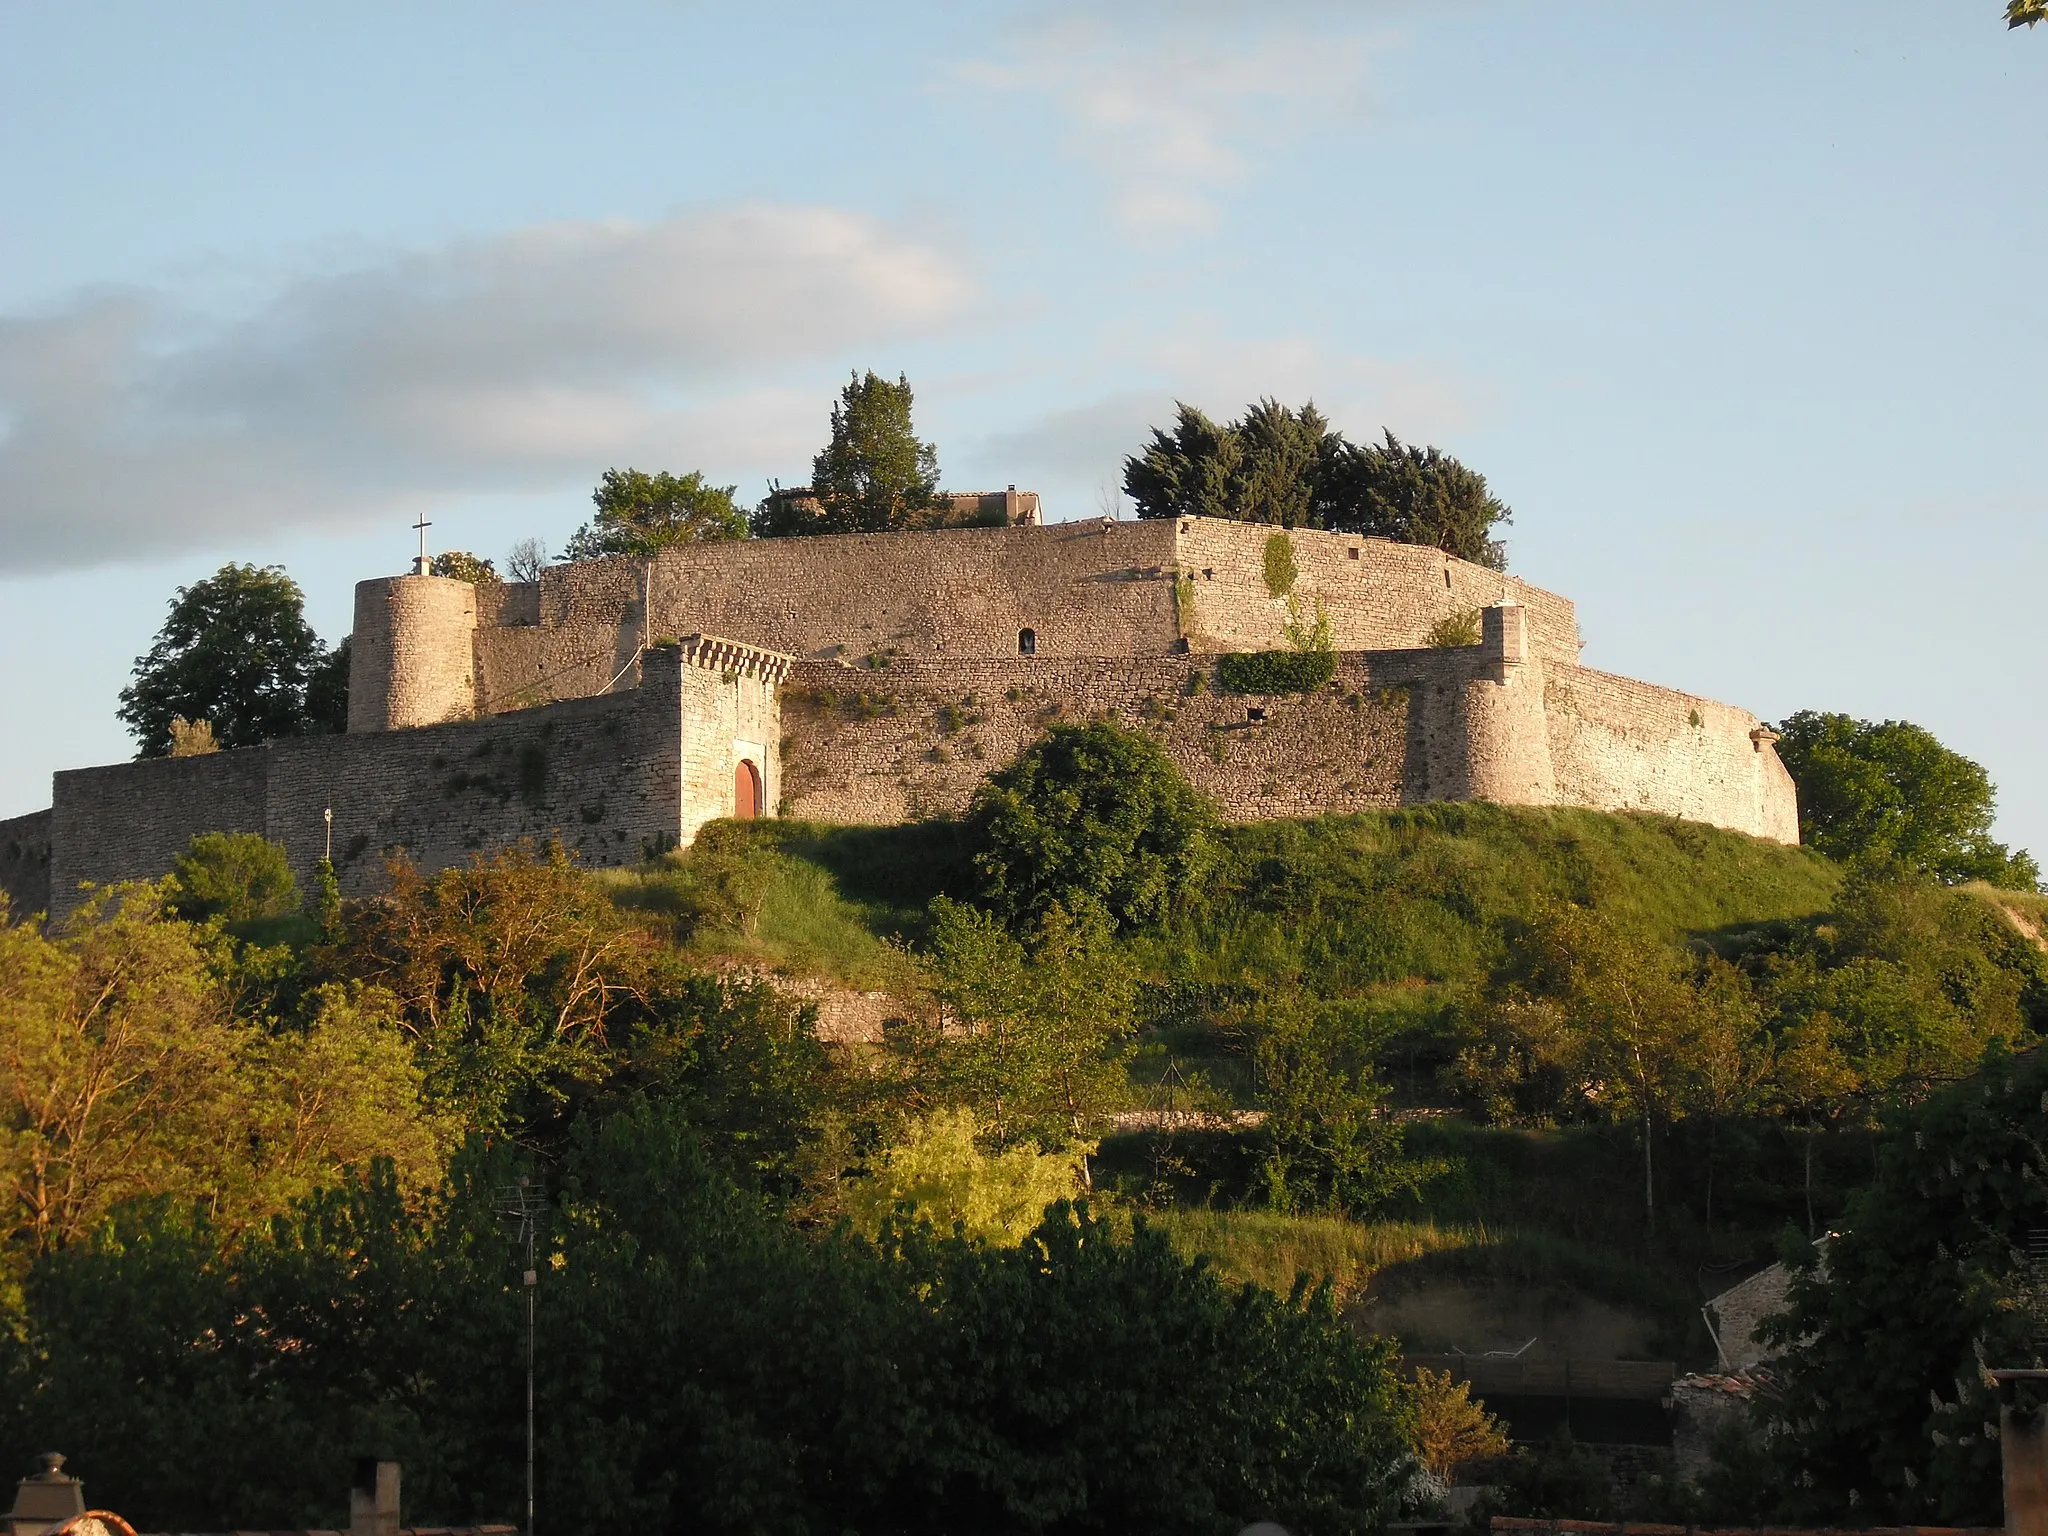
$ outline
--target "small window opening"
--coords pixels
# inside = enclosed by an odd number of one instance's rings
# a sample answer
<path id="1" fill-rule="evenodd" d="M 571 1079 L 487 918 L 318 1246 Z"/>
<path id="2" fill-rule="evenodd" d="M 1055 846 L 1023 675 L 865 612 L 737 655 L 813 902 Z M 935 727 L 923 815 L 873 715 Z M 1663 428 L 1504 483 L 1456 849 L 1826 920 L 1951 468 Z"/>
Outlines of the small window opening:
<path id="1" fill-rule="evenodd" d="M 1447 590 L 1451 589 L 1452 583 L 1451 572 L 1447 567 L 1444 571 L 1444 582 Z"/>
<path id="2" fill-rule="evenodd" d="M 1024 628 L 1019 631 L 1018 640 L 1018 650 L 1021 655 L 1034 655 L 1036 651 L 1036 637 L 1035 630 L 1030 628 Z"/>
<path id="3" fill-rule="evenodd" d="M 1204 568 L 1203 573 L 1204 580 L 1214 580 L 1214 572 L 1213 568 Z"/>
<path id="4" fill-rule="evenodd" d="M 1253 706 L 1247 708 L 1247 722 L 1262 722 L 1266 717 L 1266 713 L 1263 707 Z"/>
<path id="5" fill-rule="evenodd" d="M 1347 549 L 1348 558 L 1356 562 L 1360 557 L 1360 551 L 1358 547 L 1352 546 Z"/>

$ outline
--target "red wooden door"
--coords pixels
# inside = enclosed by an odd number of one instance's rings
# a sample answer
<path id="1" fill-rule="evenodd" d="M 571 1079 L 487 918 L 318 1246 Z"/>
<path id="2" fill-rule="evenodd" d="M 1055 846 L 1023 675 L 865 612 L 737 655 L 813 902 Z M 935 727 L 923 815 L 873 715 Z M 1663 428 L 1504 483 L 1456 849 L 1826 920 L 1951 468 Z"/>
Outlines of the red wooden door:
<path id="1" fill-rule="evenodd" d="M 739 819 L 755 819 L 761 814 L 762 787 L 759 772 L 751 761 L 743 759 L 738 764 L 735 777 L 735 817 Z"/>

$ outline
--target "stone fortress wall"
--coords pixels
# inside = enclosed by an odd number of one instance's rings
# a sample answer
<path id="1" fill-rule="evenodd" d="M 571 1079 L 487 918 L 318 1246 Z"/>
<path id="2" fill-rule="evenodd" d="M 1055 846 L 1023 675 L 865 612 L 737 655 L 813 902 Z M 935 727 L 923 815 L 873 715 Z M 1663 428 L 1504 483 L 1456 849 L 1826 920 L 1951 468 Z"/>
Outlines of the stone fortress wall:
<path id="1" fill-rule="evenodd" d="M 75 905 L 80 882 L 159 875 L 198 831 L 255 830 L 283 842 L 302 877 L 320 855 L 329 807 L 345 890 L 373 889 L 385 856 L 402 849 L 430 869 L 524 838 L 558 837 L 594 866 L 632 862 L 742 808 L 835 821 L 888 822 L 965 808 L 977 784 L 1055 722 L 1109 717 L 1150 732 L 1232 819 L 1261 819 L 1459 799 L 1661 812 L 1796 843 L 1795 791 L 1759 720 L 1735 707 L 1580 667 L 1577 616 L 1570 600 L 1427 548 L 1299 530 L 1286 537 L 1296 575 L 1283 596 L 1268 590 L 1265 527 L 1187 518 L 761 540 L 684 547 L 645 564 L 616 560 L 552 567 L 537 584 L 471 584 L 419 574 L 358 585 L 348 734 L 194 758 L 146 761 L 57 774 L 52 811 L 0 824 L 0 882 L 22 910 Z M 1322 613 L 1339 657 L 1331 685 L 1312 694 L 1250 697 L 1217 692 L 1217 655 L 1286 645 L 1286 627 Z M 1479 610 L 1480 644 L 1431 648 L 1432 626 Z"/>
<path id="2" fill-rule="evenodd" d="M 56 774 L 46 879 L 41 891 L 6 885 L 22 909 L 62 913 L 78 903 L 80 883 L 156 877 L 167 871 L 195 834 L 211 831 L 257 832 L 281 843 L 302 886 L 327 848 L 326 810 L 333 810 L 332 849 L 343 892 L 362 895 L 381 887 L 385 859 L 402 851 L 429 871 L 462 862 L 476 852 L 557 838 L 590 867 L 630 864 L 690 838 L 706 819 L 734 814 L 740 752 L 761 777 L 765 809 L 782 793 L 778 694 L 787 659 L 726 642 L 700 641 L 650 651 L 633 689 L 487 719 L 273 742 L 258 748 L 89 768 Z"/>
<path id="3" fill-rule="evenodd" d="M 1341 652 L 1332 684 L 1312 694 L 1253 696 L 1218 693 L 1214 658 L 1197 654 L 1118 659 L 900 660 L 880 670 L 813 661 L 795 665 L 783 699 L 785 815 L 828 821 L 886 823 L 963 810 L 986 772 L 1012 759 L 1051 724 L 1105 718 L 1151 733 L 1230 820 L 1259 820 L 1464 799 L 1676 814 L 1784 842 L 1798 842 L 1793 787 L 1757 717 L 1728 705 L 1541 658 L 1534 650 L 1524 609 L 1486 609 L 1484 636 L 1477 647 Z"/>
<path id="4" fill-rule="evenodd" d="M 466 713 L 488 714 L 601 692 L 627 669 L 642 641 L 706 630 L 810 660 L 1015 657 L 1026 629 L 1040 658 L 1096 658 L 1280 648 L 1290 614 L 1312 619 L 1320 602 L 1340 651 L 1422 647 L 1436 622 L 1511 598 L 1529 610 L 1534 648 L 1544 658 L 1575 663 L 1580 649 L 1575 609 L 1570 600 L 1437 551 L 1355 536 L 1298 530 L 1289 535 L 1299 574 L 1289 597 L 1275 598 L 1265 586 L 1263 560 L 1269 527 L 1194 518 L 751 540 L 677 547 L 646 564 L 620 559 L 552 567 L 539 583 L 470 586 L 441 578 L 395 577 L 359 587 L 350 720 L 418 723 L 471 686 Z M 465 590 L 395 600 L 427 582 Z M 473 654 L 465 655 L 458 636 L 473 626 Z"/>

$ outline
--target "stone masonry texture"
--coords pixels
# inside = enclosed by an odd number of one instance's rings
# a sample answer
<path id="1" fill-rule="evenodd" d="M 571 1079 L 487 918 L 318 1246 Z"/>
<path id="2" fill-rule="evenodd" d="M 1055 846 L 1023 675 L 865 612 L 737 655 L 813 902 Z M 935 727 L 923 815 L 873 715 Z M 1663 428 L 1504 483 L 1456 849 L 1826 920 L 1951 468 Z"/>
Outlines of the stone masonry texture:
<path id="1" fill-rule="evenodd" d="M 539 583 L 474 585 L 431 576 L 384 577 L 358 584 L 348 733 L 194 758 L 153 760 L 56 774 L 52 810 L 0 824 L 0 884 L 19 911 L 73 906 L 81 883 L 161 875 L 197 832 L 239 829 L 279 839 L 303 879 L 325 847 L 324 809 L 334 810 L 334 853 L 345 891 L 375 890 L 386 858 L 401 851 L 432 869 L 525 839 L 557 838 L 592 866 L 634 862 L 736 809 L 736 777 L 760 782 L 763 813 L 880 824 L 965 809 L 979 783 L 1057 723 L 1109 719 L 1152 734 L 1230 819 L 1266 819 L 1458 799 L 1660 812 L 1796 843 L 1794 787 L 1755 716 L 1718 702 L 1579 667 L 1578 617 L 1570 600 L 1426 547 L 1204 519 L 979 528 L 685 545 L 644 564 L 616 559 L 551 567 Z M 1332 682 L 1309 695 L 1242 696 L 1217 691 L 1220 653 L 1285 648 L 1320 627 L 1338 656 Z M 1447 619 L 1479 643 L 1441 646 Z"/>

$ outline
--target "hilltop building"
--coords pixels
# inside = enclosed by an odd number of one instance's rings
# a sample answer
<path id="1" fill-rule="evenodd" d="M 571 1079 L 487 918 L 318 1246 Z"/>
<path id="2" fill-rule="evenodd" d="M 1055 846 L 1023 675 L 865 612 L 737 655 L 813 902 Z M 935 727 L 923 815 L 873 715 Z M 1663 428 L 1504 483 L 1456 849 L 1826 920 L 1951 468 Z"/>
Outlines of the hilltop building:
<path id="1" fill-rule="evenodd" d="M 347 733 L 237 751 L 58 772 L 50 810 L 0 823 L 0 880 L 20 909 L 73 906 L 81 883 L 160 875 L 197 832 L 246 829 L 281 841 L 303 878 L 331 839 L 344 890 L 374 890 L 386 857 L 402 851 L 431 869 L 525 838 L 558 838 L 590 865 L 625 864 L 689 840 L 711 817 L 771 815 L 881 824 L 963 809 L 984 773 L 1009 761 L 1052 722 L 1108 717 L 1151 733 L 1230 818 L 1257 820 L 1457 799 L 1659 812 L 1796 843 L 1795 790 L 1761 721 L 1736 707 L 1582 667 L 1572 601 L 1429 547 L 1209 519 L 1040 523 L 1031 493 L 1000 493 L 1010 525 L 681 545 L 646 563 L 617 559 L 553 566 L 535 583 L 476 583 L 413 573 L 358 584 Z M 1221 654 L 1285 648 L 1320 614 L 1336 656 L 1332 682 L 1310 693 L 1247 696 L 1218 690 Z"/>

